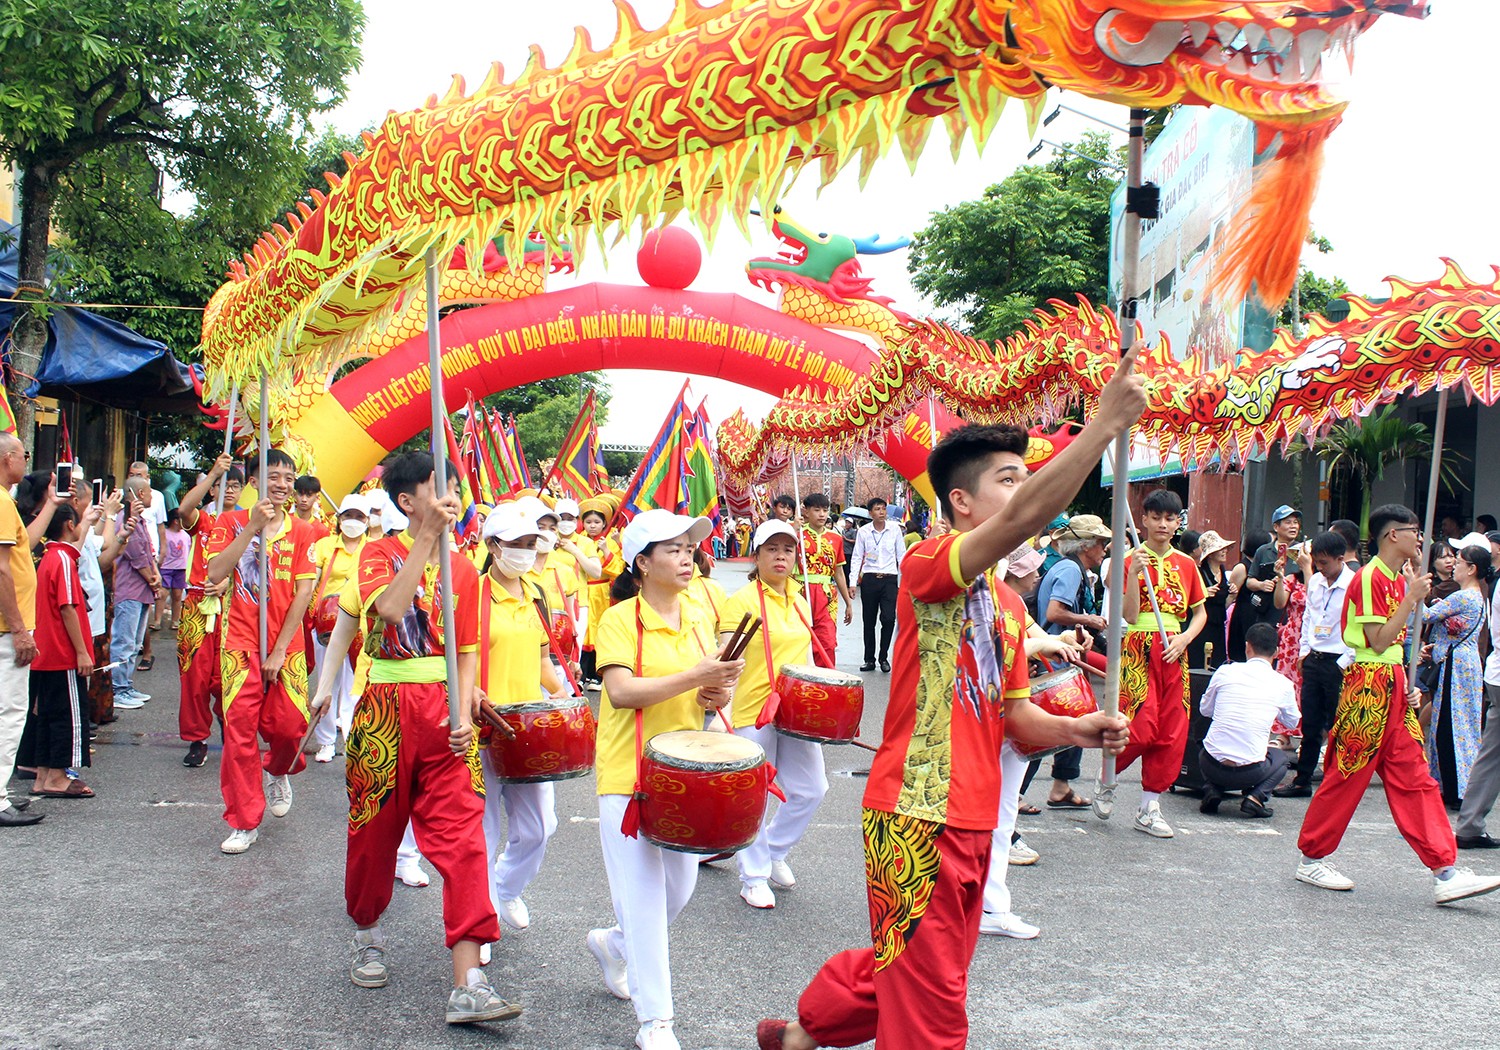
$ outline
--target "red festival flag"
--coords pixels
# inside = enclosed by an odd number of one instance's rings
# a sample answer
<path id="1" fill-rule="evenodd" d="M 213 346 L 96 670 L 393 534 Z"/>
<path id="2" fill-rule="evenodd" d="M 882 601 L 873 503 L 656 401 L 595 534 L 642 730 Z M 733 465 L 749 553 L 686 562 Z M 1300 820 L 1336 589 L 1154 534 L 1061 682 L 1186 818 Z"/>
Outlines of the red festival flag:
<path id="1" fill-rule="evenodd" d="M 684 470 L 687 420 L 689 416 L 684 400 L 688 387 L 686 380 L 683 387 L 625 492 L 622 509 L 627 518 L 647 509 L 660 508 L 682 513 L 689 503 Z"/>

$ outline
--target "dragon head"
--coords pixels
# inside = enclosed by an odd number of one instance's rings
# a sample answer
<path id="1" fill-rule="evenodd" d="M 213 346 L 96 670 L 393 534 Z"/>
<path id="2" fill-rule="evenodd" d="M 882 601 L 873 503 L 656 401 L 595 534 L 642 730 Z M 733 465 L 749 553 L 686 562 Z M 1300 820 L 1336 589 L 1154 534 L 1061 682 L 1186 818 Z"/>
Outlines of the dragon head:
<path id="1" fill-rule="evenodd" d="M 1293 128 L 1337 117 L 1345 104 L 1323 85 L 1323 57 L 1341 50 L 1352 60 L 1356 39 L 1384 13 L 1425 17 L 1427 4 L 1392 0 L 1245 0 L 1239 4 L 1222 0 L 981 0 L 980 16 L 992 38 L 1002 42 L 1002 56 L 1025 65 L 1054 86 L 1130 105 L 1158 108 L 1177 102 L 1219 105 L 1273 128 Z"/>
<path id="2" fill-rule="evenodd" d="M 778 205 L 773 210 L 772 232 L 784 246 L 777 256 L 756 258 L 747 262 L 747 271 L 753 284 L 769 290 L 776 284 L 798 284 L 820 292 L 839 303 L 865 299 L 889 308 L 892 298 L 871 294 L 872 279 L 863 276 L 857 256 L 861 254 L 884 254 L 909 246 L 910 240 L 904 237 L 882 242 L 878 234 L 860 239 L 823 232 L 813 232 L 813 228 L 797 222 Z"/>

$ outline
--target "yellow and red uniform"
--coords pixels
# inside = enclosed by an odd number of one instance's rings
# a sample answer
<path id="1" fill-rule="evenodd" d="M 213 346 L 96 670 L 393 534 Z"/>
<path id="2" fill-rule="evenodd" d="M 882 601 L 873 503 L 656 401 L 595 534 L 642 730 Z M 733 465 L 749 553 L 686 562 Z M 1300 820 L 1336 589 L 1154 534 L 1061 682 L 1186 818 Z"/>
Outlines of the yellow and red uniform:
<path id="1" fill-rule="evenodd" d="M 550 629 L 563 659 L 574 660 L 578 659 L 580 642 L 576 625 L 576 617 L 581 597 L 581 588 L 575 565 L 569 563 L 567 556 L 553 552 L 548 554 L 546 564 L 527 572 L 523 579 L 539 589 L 545 599 L 551 618 Z"/>
<path id="2" fill-rule="evenodd" d="M 367 654 L 371 657 L 370 683 L 355 710 L 347 746 L 346 778 L 350 809 L 346 859 L 346 904 L 349 915 L 361 928 L 374 924 L 390 903 L 396 857 L 408 819 L 412 823 L 420 850 L 442 875 L 446 945 L 451 948 L 463 939 L 485 944 L 499 940 L 498 922 L 488 894 L 488 866 L 481 823 L 483 806 L 476 745 L 466 760 L 450 751 L 445 646 L 450 637 L 461 653 L 475 653 L 479 645 L 478 573 L 466 558 L 452 558 L 454 617 L 451 634 L 443 619 L 438 569 L 430 563 L 400 624 L 388 624 L 374 610 L 373 605 L 395 578 L 411 552 L 411 535 L 404 533 L 367 543 L 361 555 L 357 587 Z"/>
<path id="3" fill-rule="evenodd" d="M 820 532 L 803 524 L 801 531 L 803 571 L 798 578 L 805 588 L 812 619 L 812 629 L 818 644 L 813 646 L 813 661 L 819 666 L 834 667 L 837 639 L 838 594 L 834 578 L 844 558 L 842 535 L 827 527 Z"/>
<path id="4" fill-rule="evenodd" d="M 207 741 L 215 718 L 222 718 L 222 682 L 220 648 L 223 603 L 217 598 L 208 598 L 203 591 L 207 581 L 208 543 L 216 522 L 214 514 L 200 510 L 191 525 L 183 528 L 193 539 L 193 548 L 177 633 L 177 645 L 180 683 L 179 724 L 180 739 L 189 742 Z"/>

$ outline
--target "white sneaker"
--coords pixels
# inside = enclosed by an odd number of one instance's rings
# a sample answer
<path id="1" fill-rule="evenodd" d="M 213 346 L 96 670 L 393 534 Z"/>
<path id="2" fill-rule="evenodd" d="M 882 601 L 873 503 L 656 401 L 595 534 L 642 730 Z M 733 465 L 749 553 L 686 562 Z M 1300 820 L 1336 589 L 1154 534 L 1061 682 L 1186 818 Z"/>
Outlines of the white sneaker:
<path id="1" fill-rule="evenodd" d="M 1112 814 L 1114 806 L 1114 795 L 1117 785 L 1105 785 L 1102 780 L 1096 780 L 1091 803 L 1091 808 L 1096 817 L 1102 820 L 1109 820 Z"/>
<path id="2" fill-rule="evenodd" d="M 766 882 L 761 879 L 741 885 L 740 896 L 750 907 L 758 909 L 774 909 L 776 905 L 775 895 Z"/>
<path id="3" fill-rule="evenodd" d="M 1488 876 L 1478 876 L 1469 868 L 1457 868 L 1449 879 L 1444 880 L 1434 877 L 1434 900 L 1437 905 L 1447 904 L 1492 892 L 1500 888 L 1500 878 Z"/>
<path id="4" fill-rule="evenodd" d="M 785 860 L 772 861 L 769 879 L 770 883 L 780 889 L 790 889 L 795 886 L 796 880 L 793 872 Z"/>
<path id="5" fill-rule="evenodd" d="M 418 888 L 427 886 L 430 881 L 429 876 L 416 860 L 398 860 L 395 870 L 395 878 L 410 887 Z"/>
<path id="6" fill-rule="evenodd" d="M 332 761 L 335 755 L 335 746 L 332 744 L 326 744 L 319 747 L 314 757 L 314 761 L 320 763 L 328 763 Z"/>
<path id="7" fill-rule="evenodd" d="M 123 693 L 117 693 L 113 701 L 113 706 L 118 709 L 127 710 L 133 710 L 138 709 L 144 706 L 144 702 L 136 698 L 133 694 Z"/>
<path id="8" fill-rule="evenodd" d="M 497 912 L 498 916 L 506 925 L 515 930 L 523 930 L 529 927 L 529 911 L 524 901 L 519 898 L 508 900 L 500 900 Z"/>
<path id="9" fill-rule="evenodd" d="M 641 1050 L 680 1050 L 680 1044 L 673 1031 L 673 1022 L 669 1020 L 655 1020 L 643 1024 L 636 1035 L 635 1044 Z"/>
<path id="10" fill-rule="evenodd" d="M 1027 845 L 1023 839 L 1017 839 L 1009 845 L 1008 856 L 1008 864 L 1016 866 L 1029 866 L 1035 864 L 1040 858 L 1039 853 Z"/>
<path id="11" fill-rule="evenodd" d="M 1295 876 L 1297 880 L 1324 889 L 1338 891 L 1351 891 L 1355 884 L 1325 860 L 1309 861 L 1303 860 L 1298 863 Z"/>
<path id="12" fill-rule="evenodd" d="M 226 854 L 235 855 L 245 853 L 258 838 L 258 829 L 247 830 L 233 829 L 230 834 L 221 844 L 221 851 Z"/>
<path id="13" fill-rule="evenodd" d="M 138 690 L 132 689 L 131 694 L 134 700 L 138 701 L 142 704 L 149 702 L 152 698 L 151 694 L 144 693 Z"/>
<path id="14" fill-rule="evenodd" d="M 607 929 L 593 929 L 587 934 L 586 941 L 587 946 L 600 965 L 604 985 L 610 994 L 622 1000 L 629 1000 L 631 996 L 629 990 L 627 964 L 625 960 L 615 956 L 609 946 L 609 935 L 611 931 Z"/>
<path id="15" fill-rule="evenodd" d="M 273 817 L 281 818 L 287 815 L 291 808 L 293 800 L 293 791 L 289 774 L 278 777 L 267 777 L 267 787 L 269 811 Z"/>
<path id="16" fill-rule="evenodd" d="M 1000 936 L 1026 940 L 1036 938 L 1040 932 L 1039 927 L 1027 923 L 1011 912 L 1000 913 L 984 912 L 981 917 L 980 930 L 981 935 Z"/>
<path id="17" fill-rule="evenodd" d="M 1167 839 L 1174 837 L 1173 830 L 1162 817 L 1158 803 L 1153 800 L 1145 810 L 1138 812 L 1133 822 L 1135 829 L 1156 838 Z"/>

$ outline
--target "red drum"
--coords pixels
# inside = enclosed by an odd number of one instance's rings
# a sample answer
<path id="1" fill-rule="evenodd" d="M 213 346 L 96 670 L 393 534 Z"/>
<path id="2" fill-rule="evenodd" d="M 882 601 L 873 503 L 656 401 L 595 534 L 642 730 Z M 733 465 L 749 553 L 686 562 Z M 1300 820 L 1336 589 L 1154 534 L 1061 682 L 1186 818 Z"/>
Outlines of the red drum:
<path id="1" fill-rule="evenodd" d="M 1030 701 L 1048 713 L 1066 717 L 1078 717 L 1098 711 L 1097 700 L 1084 672 L 1074 666 L 1067 666 L 1030 679 Z M 1011 745 L 1017 754 L 1029 760 L 1035 760 L 1065 750 L 1068 745 L 1035 747 L 1012 740 Z"/>
<path id="2" fill-rule="evenodd" d="M 508 739 L 498 732 L 490 731 L 488 747 L 493 766 L 499 779 L 507 783 L 530 783 L 571 779 L 583 776 L 594 768 L 597 724 L 588 703 L 580 698 L 563 698 L 496 706 L 497 713 L 516 731 L 516 739 Z"/>
<path id="3" fill-rule="evenodd" d="M 862 679 L 853 674 L 810 665 L 784 665 L 776 678 L 776 691 L 780 696 L 780 704 L 773 716 L 774 729 L 786 735 L 827 744 L 850 744 L 858 734 L 864 699 Z"/>
<path id="4" fill-rule="evenodd" d="M 313 611 L 313 631 L 320 644 L 326 645 L 332 633 L 336 626 L 339 608 L 340 594 L 334 594 L 325 596 L 319 600 Z"/>
<path id="5" fill-rule="evenodd" d="M 640 802 L 640 833 L 654 844 L 674 851 L 703 854 L 734 852 L 751 845 L 759 832 L 765 811 L 771 773 L 763 749 L 752 740 L 726 733 L 686 730 L 658 734 L 645 744 L 642 757 L 643 798 Z"/>

